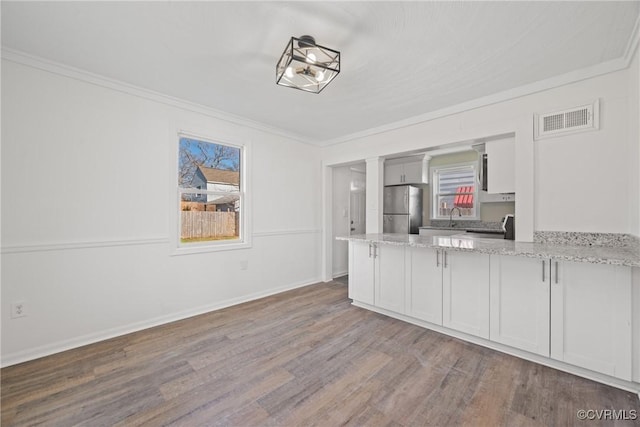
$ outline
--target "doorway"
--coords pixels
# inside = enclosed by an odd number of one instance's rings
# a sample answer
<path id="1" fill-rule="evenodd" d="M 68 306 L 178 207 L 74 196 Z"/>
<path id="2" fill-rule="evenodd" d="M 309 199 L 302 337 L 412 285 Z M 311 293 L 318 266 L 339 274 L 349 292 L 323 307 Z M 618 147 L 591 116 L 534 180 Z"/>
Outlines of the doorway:
<path id="1" fill-rule="evenodd" d="M 366 225 L 366 165 L 363 161 L 355 164 L 332 168 L 332 228 L 333 232 L 332 251 L 332 278 L 338 278 L 348 274 L 348 242 L 334 239 L 338 237 L 365 233 Z"/>

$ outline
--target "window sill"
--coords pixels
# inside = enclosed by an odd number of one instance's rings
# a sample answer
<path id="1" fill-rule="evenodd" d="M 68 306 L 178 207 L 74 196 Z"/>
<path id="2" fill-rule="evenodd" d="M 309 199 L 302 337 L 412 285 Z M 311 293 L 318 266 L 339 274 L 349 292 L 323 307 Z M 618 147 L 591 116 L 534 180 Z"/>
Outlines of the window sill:
<path id="1" fill-rule="evenodd" d="M 242 242 L 226 243 L 211 243 L 193 244 L 180 246 L 173 249 L 171 255 L 176 256 L 195 254 L 204 253 L 226 251 L 244 249 L 248 249 L 252 247 L 251 242 L 241 241 Z"/>

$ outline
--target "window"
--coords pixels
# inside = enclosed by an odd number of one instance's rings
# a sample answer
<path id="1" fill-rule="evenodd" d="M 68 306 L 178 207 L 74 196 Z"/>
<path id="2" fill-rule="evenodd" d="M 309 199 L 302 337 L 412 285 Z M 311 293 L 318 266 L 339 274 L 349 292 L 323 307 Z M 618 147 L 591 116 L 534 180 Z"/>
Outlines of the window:
<path id="1" fill-rule="evenodd" d="M 246 188 L 243 175 L 244 165 L 244 147 L 207 140 L 203 138 L 180 134 L 178 156 L 178 244 L 178 248 L 229 248 L 246 242 L 245 235 L 245 194 Z"/>
<path id="2" fill-rule="evenodd" d="M 432 219 L 449 219 L 452 211 L 454 216 L 458 216 L 458 209 L 460 215 L 466 219 L 479 219 L 479 209 L 477 209 L 477 176 L 476 171 L 477 167 L 477 163 L 469 163 L 449 166 L 435 167 L 432 170 L 433 179 L 432 204 Z"/>

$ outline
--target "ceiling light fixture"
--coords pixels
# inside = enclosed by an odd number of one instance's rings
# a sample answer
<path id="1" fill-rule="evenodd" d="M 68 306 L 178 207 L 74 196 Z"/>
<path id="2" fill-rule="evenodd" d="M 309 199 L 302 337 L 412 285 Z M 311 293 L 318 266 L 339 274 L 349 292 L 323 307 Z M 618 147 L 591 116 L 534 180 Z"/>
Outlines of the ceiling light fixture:
<path id="1" fill-rule="evenodd" d="M 340 52 L 316 44 L 315 39 L 307 34 L 298 38 L 292 37 L 279 60 L 276 69 L 276 84 L 314 93 L 319 93 L 340 73 Z"/>

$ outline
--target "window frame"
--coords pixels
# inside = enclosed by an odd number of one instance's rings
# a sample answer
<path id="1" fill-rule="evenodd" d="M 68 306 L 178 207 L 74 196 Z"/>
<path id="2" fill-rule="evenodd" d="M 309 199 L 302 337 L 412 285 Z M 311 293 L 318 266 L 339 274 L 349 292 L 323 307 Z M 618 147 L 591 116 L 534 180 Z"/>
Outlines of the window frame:
<path id="1" fill-rule="evenodd" d="M 251 220 L 249 157 L 250 147 L 248 143 L 240 143 L 223 138 L 208 136 L 198 132 L 178 130 L 172 138 L 173 147 L 172 152 L 174 157 L 173 166 L 172 215 L 172 236 L 171 255 L 182 255 L 242 249 L 252 248 Z M 187 138 L 214 144 L 229 146 L 240 150 L 239 160 L 240 184 L 237 192 L 225 192 L 195 188 L 189 189 L 181 188 L 178 179 L 180 143 L 180 138 Z M 231 194 L 238 194 L 240 203 L 239 214 L 239 238 L 232 240 L 217 240 L 185 243 L 181 242 L 181 200 L 183 194 L 214 195 L 227 196 Z"/>
<path id="2" fill-rule="evenodd" d="M 479 195 L 480 194 L 478 172 L 480 166 L 478 161 L 470 161 L 459 163 L 443 165 L 430 167 L 431 184 L 431 196 L 430 200 L 431 204 L 430 215 L 430 219 L 435 220 L 449 220 L 451 216 L 440 216 L 438 212 L 438 198 L 441 194 L 437 192 L 439 188 L 439 171 L 471 168 L 474 176 L 474 190 L 473 194 L 474 204 L 474 216 L 470 216 L 456 217 L 457 220 L 467 220 L 472 221 L 481 219 Z M 459 194 L 457 193 L 445 193 L 448 194 Z"/>

